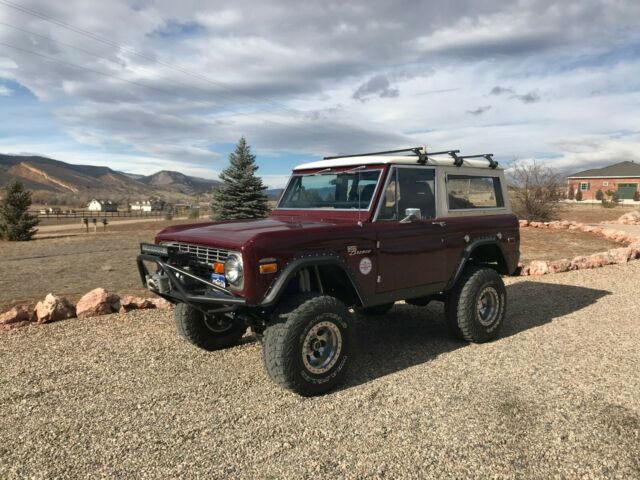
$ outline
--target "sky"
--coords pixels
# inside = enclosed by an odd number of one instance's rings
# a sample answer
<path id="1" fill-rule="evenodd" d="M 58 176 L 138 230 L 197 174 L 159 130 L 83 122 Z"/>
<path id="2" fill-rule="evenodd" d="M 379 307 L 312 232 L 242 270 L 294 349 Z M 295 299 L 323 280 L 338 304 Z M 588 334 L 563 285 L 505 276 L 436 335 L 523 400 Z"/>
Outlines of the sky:
<path id="1" fill-rule="evenodd" d="M 116 170 L 147 175 L 165 169 L 216 179 L 238 139 L 244 135 L 256 156 L 266 186 L 281 188 L 293 166 L 328 155 L 422 146 L 434 150 L 461 149 L 464 154 L 493 153 L 503 165 L 515 159 L 537 159 L 568 173 L 625 160 L 640 161 L 640 4 L 637 0 L 497 1 L 467 0 L 440 2 L 396 1 L 136 0 L 0 0 L 0 154 L 38 154 L 72 163 L 110 166 Z"/>

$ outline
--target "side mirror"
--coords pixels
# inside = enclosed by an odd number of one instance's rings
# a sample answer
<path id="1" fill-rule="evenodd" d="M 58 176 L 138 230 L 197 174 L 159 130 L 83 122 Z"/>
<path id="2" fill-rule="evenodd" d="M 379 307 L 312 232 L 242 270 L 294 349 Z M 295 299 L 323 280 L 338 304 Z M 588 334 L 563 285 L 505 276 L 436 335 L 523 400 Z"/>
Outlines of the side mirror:
<path id="1" fill-rule="evenodd" d="M 415 220 L 419 220 L 422 218 L 421 211 L 419 208 L 409 208 L 405 209 L 405 216 L 401 221 L 400 219 L 400 223 L 410 223 Z"/>

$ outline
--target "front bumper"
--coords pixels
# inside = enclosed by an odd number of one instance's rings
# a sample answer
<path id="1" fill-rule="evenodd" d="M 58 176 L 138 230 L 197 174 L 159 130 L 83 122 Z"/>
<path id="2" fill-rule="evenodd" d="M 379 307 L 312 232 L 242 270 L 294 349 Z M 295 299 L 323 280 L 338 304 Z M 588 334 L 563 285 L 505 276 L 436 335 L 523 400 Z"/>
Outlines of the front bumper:
<path id="1" fill-rule="evenodd" d="M 142 253 L 137 256 L 137 264 L 141 279 L 144 287 L 173 303 L 186 303 L 199 310 L 209 313 L 219 313 L 233 311 L 246 304 L 246 300 L 235 295 L 230 291 L 201 278 L 185 269 L 187 262 L 184 254 L 172 252 L 146 252 L 144 243 L 141 247 Z M 144 262 L 155 263 L 158 271 L 151 273 Z"/>

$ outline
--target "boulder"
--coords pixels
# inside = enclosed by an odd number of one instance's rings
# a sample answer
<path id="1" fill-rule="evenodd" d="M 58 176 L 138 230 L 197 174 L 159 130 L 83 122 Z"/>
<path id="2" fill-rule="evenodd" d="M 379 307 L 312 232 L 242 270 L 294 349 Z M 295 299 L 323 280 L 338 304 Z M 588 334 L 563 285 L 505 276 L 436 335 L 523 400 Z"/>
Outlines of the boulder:
<path id="1" fill-rule="evenodd" d="M 634 249 L 627 247 L 624 248 L 612 249 L 606 253 L 612 258 L 613 263 L 619 264 L 626 263 L 633 258 L 635 258 L 635 254 Z"/>
<path id="2" fill-rule="evenodd" d="M 76 306 L 76 311 L 78 319 L 83 319 L 95 316 L 104 315 L 116 312 L 120 309 L 120 300 L 118 296 L 114 294 L 111 294 L 103 288 L 97 288 L 84 295 L 78 302 Z"/>
<path id="3" fill-rule="evenodd" d="M 571 222 L 565 220 L 560 222 L 560 226 L 563 228 L 568 228 L 571 224 Z"/>
<path id="4" fill-rule="evenodd" d="M 21 322 L 29 322 L 32 315 L 29 306 L 25 305 L 19 305 L 12 308 L 8 311 L 0 315 L 0 325 L 6 325 L 13 324 Z"/>
<path id="5" fill-rule="evenodd" d="M 628 225 L 640 225 L 640 211 L 633 211 L 624 214 L 618 219 L 616 223 Z"/>
<path id="6" fill-rule="evenodd" d="M 153 298 L 148 300 L 158 309 L 171 309 L 173 308 L 173 304 L 162 298 Z"/>
<path id="7" fill-rule="evenodd" d="M 529 223 L 530 226 L 536 228 L 544 227 L 544 223 L 535 221 Z"/>
<path id="8" fill-rule="evenodd" d="M 549 273 L 549 264 L 545 261 L 532 261 L 529 265 L 529 275 L 543 275 Z"/>
<path id="9" fill-rule="evenodd" d="M 139 297 L 137 297 L 130 295 L 125 295 L 120 298 L 120 304 L 119 313 L 124 313 L 128 312 L 132 310 L 143 309 L 151 309 L 156 308 L 156 306 L 151 299 Z"/>
<path id="10" fill-rule="evenodd" d="M 588 260 L 586 256 L 576 256 L 578 257 L 574 257 L 571 261 L 571 265 L 570 269 L 572 270 L 581 269 L 587 268 Z"/>
<path id="11" fill-rule="evenodd" d="M 613 258 L 609 254 L 608 252 L 603 252 L 599 253 L 593 254 L 586 257 L 586 262 L 583 268 L 598 268 L 615 263 Z"/>
<path id="12" fill-rule="evenodd" d="M 24 321 L 19 321 L 17 322 L 4 324 L 0 324 L 0 331 L 7 331 L 27 326 L 31 324 L 32 322 L 28 320 Z"/>
<path id="13" fill-rule="evenodd" d="M 560 221 L 551 221 L 553 222 L 549 222 L 549 228 L 554 229 L 559 229 L 564 228 Z"/>
<path id="14" fill-rule="evenodd" d="M 76 315 L 76 308 L 65 298 L 56 296 L 51 293 L 46 296 L 45 301 L 38 302 L 35 308 L 35 316 L 38 324 L 47 323 L 65 319 L 74 318 Z"/>
<path id="15" fill-rule="evenodd" d="M 569 271 L 571 268 L 571 261 L 567 259 L 561 259 L 559 260 L 552 261 L 548 263 L 549 273 L 557 273 Z"/>
<path id="16" fill-rule="evenodd" d="M 529 221 L 527 220 L 519 220 L 519 226 L 522 227 L 520 228 L 529 226 Z"/>

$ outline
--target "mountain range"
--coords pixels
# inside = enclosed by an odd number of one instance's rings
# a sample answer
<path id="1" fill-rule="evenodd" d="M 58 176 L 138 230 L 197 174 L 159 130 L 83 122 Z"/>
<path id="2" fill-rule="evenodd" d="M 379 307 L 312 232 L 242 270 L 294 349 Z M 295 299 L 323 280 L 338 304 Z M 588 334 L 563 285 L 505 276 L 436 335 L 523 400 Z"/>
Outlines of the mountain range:
<path id="1" fill-rule="evenodd" d="M 14 178 L 20 180 L 28 189 L 33 191 L 35 201 L 48 199 L 60 203 L 86 202 L 92 198 L 108 199 L 119 201 L 125 199 L 145 199 L 149 197 L 156 197 L 168 201 L 193 201 L 194 196 L 210 193 L 214 186 L 220 185 L 219 181 L 189 176 L 175 171 L 160 171 L 148 176 L 123 173 L 104 166 L 76 165 L 40 156 L 6 155 L 0 154 L 0 188 Z"/>

